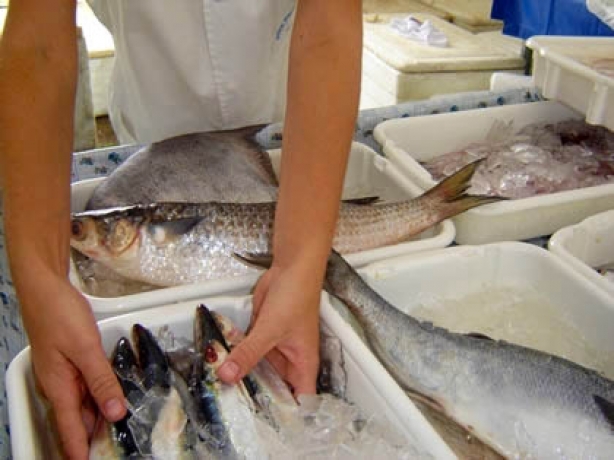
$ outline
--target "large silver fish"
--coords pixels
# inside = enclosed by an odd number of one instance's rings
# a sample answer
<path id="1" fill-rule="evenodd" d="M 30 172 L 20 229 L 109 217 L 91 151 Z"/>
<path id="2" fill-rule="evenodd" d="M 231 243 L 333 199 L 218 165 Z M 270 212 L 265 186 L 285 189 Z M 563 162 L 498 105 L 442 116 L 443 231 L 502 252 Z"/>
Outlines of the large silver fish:
<path id="1" fill-rule="evenodd" d="M 156 202 L 204 202 L 208 201 L 249 202 L 273 201 L 276 197 L 278 183 L 268 155 L 252 138 L 263 126 L 254 126 L 231 131 L 226 131 L 190 134 L 168 139 L 145 147 L 130 157 L 107 177 L 95 190 L 87 205 L 87 210 Z"/>
<path id="2" fill-rule="evenodd" d="M 100 262 L 126 278 L 160 286 L 173 286 L 247 274 L 254 270 L 232 257 L 232 253 L 269 253 L 271 248 L 275 207 L 275 203 L 232 203 L 211 202 L 202 204 L 179 203 L 160 203 L 78 213 L 73 215 L 71 246 L 93 260 Z M 418 234 L 445 219 L 482 204 L 498 201 L 497 197 L 470 196 L 464 193 L 478 163 L 472 163 L 417 198 L 401 202 L 369 205 L 342 202 L 333 245 L 340 253 L 351 253 L 398 243 Z"/>
<path id="3" fill-rule="evenodd" d="M 455 333 L 417 320 L 395 308 L 368 286 L 339 254 L 333 254 L 329 260 L 326 277 L 326 290 L 346 304 L 361 324 L 372 349 L 387 369 L 405 389 L 420 396 L 426 402 L 464 426 L 503 455 L 512 458 L 560 459 L 607 459 L 614 455 L 614 383 L 598 373 L 556 356 L 504 342 Z"/>

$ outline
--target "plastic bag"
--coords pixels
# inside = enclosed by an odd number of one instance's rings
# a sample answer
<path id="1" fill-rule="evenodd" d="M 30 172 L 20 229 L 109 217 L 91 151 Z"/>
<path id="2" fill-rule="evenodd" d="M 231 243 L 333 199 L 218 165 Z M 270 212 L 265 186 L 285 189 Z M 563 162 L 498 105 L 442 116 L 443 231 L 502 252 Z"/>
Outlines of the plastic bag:
<path id="1" fill-rule="evenodd" d="M 404 18 L 393 18 L 390 23 L 390 27 L 402 36 L 415 41 L 421 42 L 427 45 L 441 47 L 448 47 L 448 40 L 444 33 L 433 26 L 431 22 L 427 20 L 423 22 L 410 15 Z"/>
<path id="2" fill-rule="evenodd" d="M 614 0 L 586 0 L 588 10 L 590 11 L 598 17 L 611 28 L 614 29 Z"/>

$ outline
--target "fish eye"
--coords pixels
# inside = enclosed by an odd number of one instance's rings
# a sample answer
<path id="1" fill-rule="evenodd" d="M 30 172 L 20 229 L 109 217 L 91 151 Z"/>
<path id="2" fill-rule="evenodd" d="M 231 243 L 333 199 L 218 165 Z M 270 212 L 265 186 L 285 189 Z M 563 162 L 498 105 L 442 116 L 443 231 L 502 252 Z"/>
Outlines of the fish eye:
<path id="1" fill-rule="evenodd" d="M 79 241 L 83 241 L 86 237 L 86 233 L 84 230 L 84 226 L 82 222 L 78 220 L 73 220 L 71 223 L 71 231 L 72 237 Z"/>

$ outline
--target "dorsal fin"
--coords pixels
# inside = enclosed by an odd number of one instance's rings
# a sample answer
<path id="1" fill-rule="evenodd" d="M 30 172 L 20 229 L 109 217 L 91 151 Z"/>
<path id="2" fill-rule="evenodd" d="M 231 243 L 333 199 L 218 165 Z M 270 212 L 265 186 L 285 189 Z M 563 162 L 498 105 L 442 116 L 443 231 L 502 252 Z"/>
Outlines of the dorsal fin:
<path id="1" fill-rule="evenodd" d="M 370 196 L 368 197 L 346 199 L 342 200 L 342 202 L 347 204 L 362 205 L 370 205 L 376 203 L 381 200 L 379 196 Z"/>
<path id="2" fill-rule="evenodd" d="M 237 137 L 241 139 L 250 147 L 249 152 L 255 164 L 259 166 L 269 179 L 271 183 L 276 186 L 279 186 L 278 178 L 275 173 L 268 153 L 264 150 L 262 145 L 256 140 L 256 134 L 269 125 L 264 124 L 245 127 L 230 131 L 224 131 L 223 133 L 229 134 Z"/>
<path id="3" fill-rule="evenodd" d="M 472 333 L 467 333 L 466 335 L 473 338 L 484 340 L 495 341 L 492 338 L 484 334 L 477 332 L 470 332 Z"/>
<path id="4" fill-rule="evenodd" d="M 614 403 L 598 395 L 593 395 L 593 399 L 610 425 L 611 428 L 614 432 Z"/>

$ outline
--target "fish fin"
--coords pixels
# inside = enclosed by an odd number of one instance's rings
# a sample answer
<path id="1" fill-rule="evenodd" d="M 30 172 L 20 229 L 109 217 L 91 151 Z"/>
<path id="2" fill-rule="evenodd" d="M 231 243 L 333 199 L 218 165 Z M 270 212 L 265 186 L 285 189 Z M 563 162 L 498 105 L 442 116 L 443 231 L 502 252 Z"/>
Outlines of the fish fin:
<path id="1" fill-rule="evenodd" d="M 413 399 L 415 399 L 432 408 L 437 411 L 445 414 L 446 412 L 443 406 L 439 402 L 432 398 L 414 390 L 405 388 L 405 393 Z"/>
<path id="2" fill-rule="evenodd" d="M 350 199 L 342 200 L 342 202 L 347 204 L 362 205 L 369 205 L 374 204 L 381 201 L 380 197 L 378 196 L 369 196 L 371 197 L 354 198 Z"/>
<path id="3" fill-rule="evenodd" d="M 245 253 L 241 254 L 234 252 L 233 257 L 247 265 L 257 268 L 263 269 L 267 269 L 271 267 L 273 258 L 271 254 L 258 253 Z"/>
<path id="4" fill-rule="evenodd" d="M 268 126 L 267 124 L 261 124 L 241 128 L 229 131 L 224 131 L 218 132 L 224 135 L 229 135 L 240 139 L 247 144 L 249 154 L 251 158 L 260 168 L 272 185 L 279 186 L 278 179 L 273 168 L 269 154 L 264 150 L 262 145 L 257 141 L 256 136 L 258 133 Z"/>
<path id="5" fill-rule="evenodd" d="M 470 337 L 482 340 L 486 340 L 493 341 L 495 340 L 484 334 L 477 332 L 473 332 L 465 334 Z"/>
<path id="6" fill-rule="evenodd" d="M 593 395 L 593 399 L 610 425 L 611 429 L 614 430 L 614 403 L 598 395 Z"/>
<path id="7" fill-rule="evenodd" d="M 162 245 L 175 239 L 187 233 L 191 230 L 204 219 L 201 217 L 191 217 L 187 218 L 181 218 L 168 221 L 152 222 L 148 230 L 156 244 Z"/>
<path id="8" fill-rule="evenodd" d="M 467 165 L 426 192 L 419 198 L 422 200 L 432 200 L 437 206 L 438 210 L 438 214 L 441 220 L 454 216 L 472 208 L 486 204 L 500 201 L 508 199 L 504 197 L 481 195 L 472 195 L 464 193 L 469 189 L 471 180 L 477 168 L 485 159 L 480 159 Z"/>

